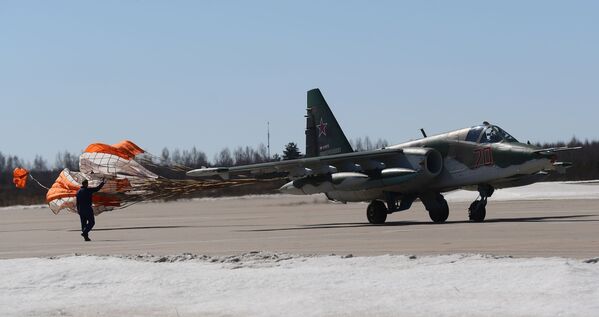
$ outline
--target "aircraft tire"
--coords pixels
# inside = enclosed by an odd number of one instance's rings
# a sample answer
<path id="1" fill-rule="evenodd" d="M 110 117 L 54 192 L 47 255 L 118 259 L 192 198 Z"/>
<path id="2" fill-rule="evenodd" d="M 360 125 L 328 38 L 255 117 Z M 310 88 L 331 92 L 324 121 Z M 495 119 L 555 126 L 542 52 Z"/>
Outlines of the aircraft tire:
<path id="1" fill-rule="evenodd" d="M 430 219 L 435 223 L 443 223 L 447 220 L 449 213 L 449 207 L 447 201 L 442 197 L 444 196 L 439 195 L 438 201 L 439 205 L 435 208 L 432 208 L 428 210 Z"/>
<path id="2" fill-rule="evenodd" d="M 385 205 L 382 201 L 375 200 L 370 203 L 367 209 L 367 218 L 370 224 L 384 224 L 386 220 L 388 211 L 386 206 Z"/>
<path id="3" fill-rule="evenodd" d="M 482 201 L 478 201 L 473 202 L 470 207 L 469 210 L 469 217 L 470 221 L 475 222 L 483 222 L 486 216 L 486 203 Z"/>

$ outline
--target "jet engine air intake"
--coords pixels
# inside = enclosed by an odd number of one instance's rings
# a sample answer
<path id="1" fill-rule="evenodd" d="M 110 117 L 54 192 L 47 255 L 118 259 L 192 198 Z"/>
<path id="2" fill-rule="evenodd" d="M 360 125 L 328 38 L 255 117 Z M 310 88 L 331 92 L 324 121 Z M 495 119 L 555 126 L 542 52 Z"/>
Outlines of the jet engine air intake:
<path id="1" fill-rule="evenodd" d="M 419 158 L 422 158 L 420 164 L 427 175 L 432 178 L 438 176 L 441 172 L 443 168 L 443 158 L 441 154 L 438 150 L 431 148 L 406 148 L 403 153 L 407 156 L 411 156 Z"/>

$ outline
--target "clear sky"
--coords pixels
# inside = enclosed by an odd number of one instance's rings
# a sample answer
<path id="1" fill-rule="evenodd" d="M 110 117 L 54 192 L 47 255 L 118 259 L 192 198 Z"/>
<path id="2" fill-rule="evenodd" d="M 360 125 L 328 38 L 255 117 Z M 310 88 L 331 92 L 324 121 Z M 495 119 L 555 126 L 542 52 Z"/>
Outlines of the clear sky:
<path id="1" fill-rule="evenodd" d="M 521 140 L 542 141 L 568 140 L 573 136 L 599 140 L 599 1 L 193 1 L 0 1 L 0 151 L 31 160 L 38 153 L 53 161 L 57 151 L 79 152 L 92 142 L 115 143 L 123 139 L 132 140 L 152 153 L 159 154 L 163 147 L 187 149 L 196 146 L 211 157 L 222 148 L 266 143 L 266 122 L 270 120 L 273 152 L 280 152 L 287 142 L 296 141 L 304 151 L 305 91 L 320 87 L 349 138 L 368 136 L 396 143 L 419 137 L 418 128 L 425 128 L 430 135 L 490 121 L 499 125 Z"/>

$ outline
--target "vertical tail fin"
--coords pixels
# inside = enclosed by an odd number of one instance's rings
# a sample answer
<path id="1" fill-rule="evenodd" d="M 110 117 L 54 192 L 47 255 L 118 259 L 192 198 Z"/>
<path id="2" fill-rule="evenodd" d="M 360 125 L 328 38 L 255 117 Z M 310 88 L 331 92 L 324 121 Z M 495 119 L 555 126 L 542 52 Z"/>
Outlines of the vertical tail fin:
<path id="1" fill-rule="evenodd" d="M 354 152 L 349 142 L 328 105 L 319 89 L 314 89 L 307 92 L 307 107 L 306 146 L 306 157 L 313 157 Z"/>

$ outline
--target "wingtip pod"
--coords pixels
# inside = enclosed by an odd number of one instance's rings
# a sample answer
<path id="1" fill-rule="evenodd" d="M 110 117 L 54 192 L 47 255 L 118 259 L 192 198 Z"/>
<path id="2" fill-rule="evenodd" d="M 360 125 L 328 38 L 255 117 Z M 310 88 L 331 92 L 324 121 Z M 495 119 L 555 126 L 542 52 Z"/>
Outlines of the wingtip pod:
<path id="1" fill-rule="evenodd" d="M 26 169 L 19 167 L 18 167 L 14 169 L 13 174 L 13 183 L 15 184 L 16 188 L 23 189 L 26 187 L 27 183 L 27 179 L 29 175 L 29 171 Z"/>

